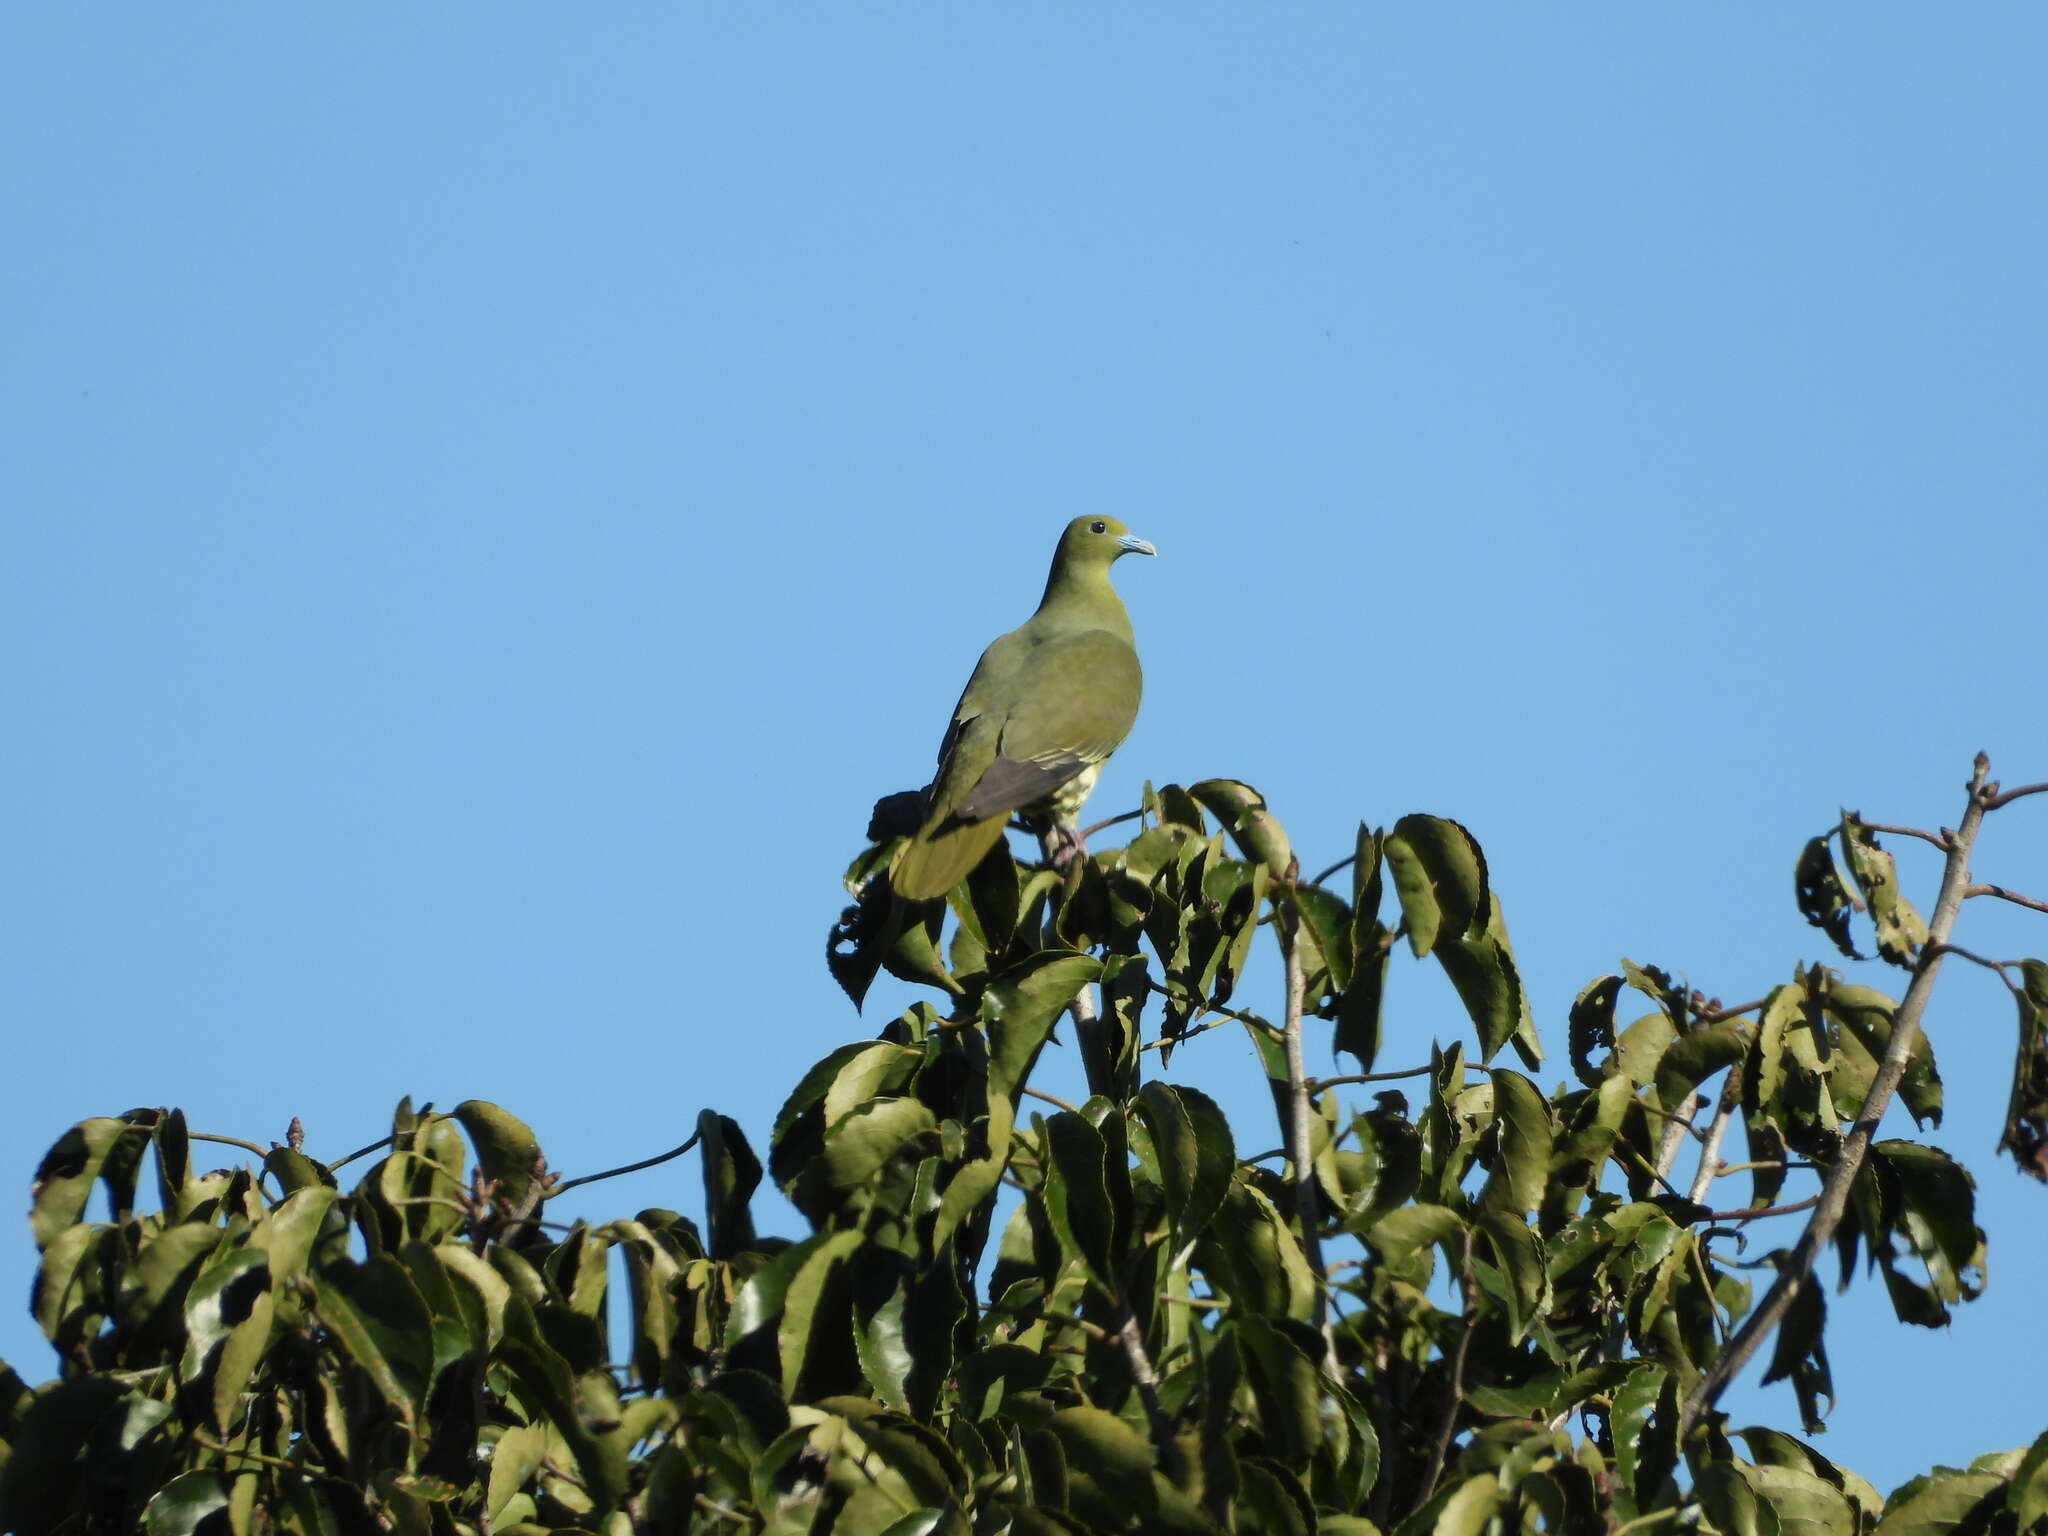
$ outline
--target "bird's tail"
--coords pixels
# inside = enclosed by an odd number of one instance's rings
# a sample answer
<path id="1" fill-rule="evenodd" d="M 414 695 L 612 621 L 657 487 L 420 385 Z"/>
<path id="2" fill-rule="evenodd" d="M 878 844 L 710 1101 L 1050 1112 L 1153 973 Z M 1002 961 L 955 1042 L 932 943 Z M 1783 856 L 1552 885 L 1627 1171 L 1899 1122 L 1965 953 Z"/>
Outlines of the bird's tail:
<path id="1" fill-rule="evenodd" d="M 970 873 L 1002 838 L 1008 816 L 999 815 L 978 821 L 957 822 L 934 829 L 928 827 L 902 844 L 890 866 L 890 886 L 903 900 L 927 900 L 941 897 Z"/>

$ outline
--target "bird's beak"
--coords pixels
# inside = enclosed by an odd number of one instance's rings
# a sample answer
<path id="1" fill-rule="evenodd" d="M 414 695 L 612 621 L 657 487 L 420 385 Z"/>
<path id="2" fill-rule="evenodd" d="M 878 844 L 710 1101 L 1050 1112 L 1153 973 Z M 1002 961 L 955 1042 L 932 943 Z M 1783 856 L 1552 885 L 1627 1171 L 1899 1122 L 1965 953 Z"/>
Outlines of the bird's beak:
<path id="1" fill-rule="evenodd" d="M 1127 535 L 1120 538 L 1118 542 L 1120 553 L 1137 553 L 1149 556 L 1156 556 L 1157 551 L 1153 545 L 1148 541 L 1133 535 Z"/>

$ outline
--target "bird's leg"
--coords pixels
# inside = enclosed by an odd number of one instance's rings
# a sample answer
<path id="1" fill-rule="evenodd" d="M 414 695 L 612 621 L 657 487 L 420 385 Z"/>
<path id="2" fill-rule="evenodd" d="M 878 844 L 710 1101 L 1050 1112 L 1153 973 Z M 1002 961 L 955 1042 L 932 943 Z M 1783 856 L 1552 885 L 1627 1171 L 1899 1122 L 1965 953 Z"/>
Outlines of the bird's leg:
<path id="1" fill-rule="evenodd" d="M 1054 869 L 1064 874 L 1077 860 L 1087 858 L 1087 848 L 1085 839 L 1072 817 L 1051 819 L 1048 849 Z"/>

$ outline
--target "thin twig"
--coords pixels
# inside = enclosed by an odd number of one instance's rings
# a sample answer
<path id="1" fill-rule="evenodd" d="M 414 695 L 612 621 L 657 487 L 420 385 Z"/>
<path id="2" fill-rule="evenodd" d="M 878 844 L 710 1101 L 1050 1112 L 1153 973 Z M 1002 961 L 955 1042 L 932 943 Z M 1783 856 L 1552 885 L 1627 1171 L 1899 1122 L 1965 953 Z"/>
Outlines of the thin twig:
<path id="1" fill-rule="evenodd" d="M 260 1158 L 267 1158 L 270 1149 L 266 1148 L 244 1139 L 219 1134 L 192 1132 L 187 1133 L 190 1140 L 211 1142 L 235 1146 L 251 1152 Z"/>
<path id="2" fill-rule="evenodd" d="M 2021 797 L 2039 793 L 2048 792 L 2048 781 L 2045 781 L 1994 793 L 1987 799 L 1986 810 L 1995 810 Z"/>
<path id="3" fill-rule="evenodd" d="M 1088 837 L 1111 826 L 1142 817 L 1145 811 L 1141 808 L 1104 819 L 1080 830 L 1079 835 L 1084 842 Z"/>
<path id="4" fill-rule="evenodd" d="M 1763 1007 L 1769 999 L 1761 998 L 1740 1005 L 1724 1006 L 1717 1005 L 1708 1010 L 1694 1013 L 1695 1024 L 1706 1025 L 1722 1022 L 1741 1015 L 1753 1012 Z"/>
<path id="5" fill-rule="evenodd" d="M 1176 1046 L 1195 1036 L 1230 1022 L 1236 1022 L 1264 1031 L 1270 1036 L 1278 1036 L 1280 1029 L 1268 1021 L 1248 1012 L 1217 1006 L 1203 1006 L 1198 1017 L 1216 1016 L 1185 1029 L 1177 1036 L 1159 1038 L 1140 1045 L 1141 1052 Z M 1152 985 L 1154 991 L 1164 995 L 1168 990 L 1155 981 Z"/>
<path id="6" fill-rule="evenodd" d="M 1797 1171 L 1817 1171 L 1817 1165 L 1810 1162 L 1799 1162 L 1774 1159 L 1765 1159 L 1719 1164 L 1715 1177 L 1728 1177 L 1739 1173 L 1763 1169 L 1779 1169 Z"/>
<path id="7" fill-rule="evenodd" d="M 1069 1004 L 1068 1011 L 1075 1024 L 1077 1038 L 1082 1047 L 1084 1066 L 1088 1069 L 1090 1093 L 1100 1092 L 1112 1097 L 1120 1097 L 1115 1082 L 1097 1083 L 1094 1063 L 1104 1057 L 1099 1013 L 1096 1002 L 1096 990 L 1092 984 L 1083 983 Z M 1046 822 L 1039 833 L 1040 846 L 1049 866 L 1058 867 L 1057 855 L 1068 833 L 1079 843 L 1085 843 L 1086 833 L 1077 830 L 1069 823 Z M 1114 1063 L 1102 1062 L 1106 1071 L 1113 1071 Z"/>
<path id="8" fill-rule="evenodd" d="M 1462 1404 L 1464 1371 L 1471 1337 L 1476 1323 L 1478 1291 L 1472 1268 L 1473 1230 L 1468 1226 L 1465 1235 L 1460 1277 L 1463 1297 L 1463 1307 L 1459 1337 L 1452 1356 L 1446 1408 L 1433 1451 L 1428 1473 L 1421 1485 L 1426 1494 L 1435 1487 L 1448 1455 L 1449 1447 L 1455 1433 L 1457 1414 Z"/>
<path id="9" fill-rule="evenodd" d="M 1918 959 L 1905 996 L 1896 1009 L 1883 1060 L 1864 1095 L 1862 1108 L 1827 1176 L 1812 1217 L 1766 1295 L 1686 1397 L 1681 1414 L 1681 1441 L 1710 1412 L 1734 1376 L 1780 1323 L 1811 1278 L 1812 1265 L 1833 1236 L 1844 1215 L 1852 1185 L 1864 1161 L 1875 1130 L 1897 1090 L 1921 1036 L 1920 1025 L 1969 881 L 1969 859 L 1991 797 L 1987 792 L 1989 759 L 1980 752 L 1973 763 L 1964 816 L 1948 840 L 1944 870 L 1928 928 L 1929 938 Z"/>
<path id="10" fill-rule="evenodd" d="M 336 1160 L 325 1165 L 331 1172 L 355 1160 L 392 1143 L 394 1136 L 389 1134 Z"/>
<path id="11" fill-rule="evenodd" d="M 1288 1115 L 1285 1130 L 1304 1257 L 1317 1282 L 1312 1321 L 1324 1338 L 1326 1368 L 1334 1378 L 1339 1370 L 1334 1331 L 1324 1290 L 1327 1280 L 1320 1239 L 1320 1205 L 1310 1140 L 1311 1099 L 1302 1041 L 1302 1023 L 1305 1000 L 1305 979 L 1300 942 L 1300 917 L 1291 900 L 1284 899 L 1275 908 L 1286 916 L 1276 929 L 1283 948 L 1286 989 L 1283 1040 L 1288 1076 Z"/>
<path id="12" fill-rule="evenodd" d="M 1980 883 L 1971 885 L 1964 892 L 1964 898 L 1991 896 L 2037 912 L 2048 913 L 2048 903 L 2025 896 L 1994 884 Z"/>
<path id="13" fill-rule="evenodd" d="M 1080 1110 L 1068 1101 L 1046 1092 L 1026 1085 L 1020 1090 L 1024 1094 L 1049 1103 L 1066 1112 L 1079 1114 Z"/>
<path id="14" fill-rule="evenodd" d="M 1738 1223 L 1799 1212 L 1816 1206 L 1825 1198 L 1823 1192 L 1799 1201 L 1771 1207 L 1720 1212 L 1714 1212 L 1700 1219 L 1704 1224 Z"/>
<path id="15" fill-rule="evenodd" d="M 1116 1338 L 1122 1347 L 1144 1408 L 1154 1444 L 1163 1462 L 1170 1466 L 1177 1455 L 1172 1422 L 1162 1406 L 1158 1390 L 1158 1378 L 1147 1350 L 1135 1313 L 1126 1301 L 1119 1299 L 1120 1322 Z"/>
<path id="16" fill-rule="evenodd" d="M 2022 962 L 1992 960 L 1955 944 L 1944 944 L 1939 947 L 1941 952 L 1958 956 L 1993 972 L 2008 989 L 2016 994 L 2021 990 L 2011 979 L 2007 972 L 2011 968 L 2017 967 Z"/>
<path id="17" fill-rule="evenodd" d="M 681 1145 L 669 1151 L 635 1163 L 557 1183 L 547 1187 L 541 1198 L 547 1200 L 578 1186 L 635 1172 L 666 1162 L 684 1154 L 696 1145 L 701 1135 L 701 1130 L 694 1133 Z"/>
<path id="18" fill-rule="evenodd" d="M 1427 1065 L 1418 1068 L 1394 1071 L 1347 1075 L 1309 1079 L 1310 1092 L 1317 1093 L 1329 1088 L 1340 1086 L 1398 1080 L 1429 1075 L 1434 1069 Z"/>
<path id="19" fill-rule="evenodd" d="M 1876 833 L 1912 837 L 1925 841 L 1946 852 L 1948 844 L 1945 836 L 1918 828 L 1896 825 L 1891 825 L 1863 820 L 1859 817 L 1860 824 L 1867 830 Z"/>
<path id="20" fill-rule="evenodd" d="M 1327 879 L 1333 875 L 1352 865 L 1356 862 L 1356 853 L 1338 861 L 1315 876 L 1308 884 L 1319 886 Z"/>

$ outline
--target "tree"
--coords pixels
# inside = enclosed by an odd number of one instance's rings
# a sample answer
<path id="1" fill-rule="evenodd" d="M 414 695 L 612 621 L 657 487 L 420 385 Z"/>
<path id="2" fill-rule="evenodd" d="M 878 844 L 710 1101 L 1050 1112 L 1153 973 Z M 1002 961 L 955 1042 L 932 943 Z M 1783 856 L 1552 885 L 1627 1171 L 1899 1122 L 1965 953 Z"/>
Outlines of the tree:
<path id="1" fill-rule="evenodd" d="M 1950 942 L 1966 898 L 2040 902 L 1971 880 L 1970 857 L 1986 815 L 2048 785 L 2001 791 L 1979 758 L 1954 831 L 1886 827 L 1847 813 L 1797 859 L 1798 906 L 1851 959 L 1860 928 L 1908 982 L 1899 1000 L 1816 963 L 1735 1007 L 1680 989 L 1663 969 L 1627 963 L 1583 988 L 1568 1018 L 1569 1081 L 1545 1092 L 1537 1036 L 1481 848 L 1455 821 L 1408 815 L 1309 881 L 1257 792 L 1227 780 L 1147 791 L 1135 837 L 1057 869 L 996 853 L 944 901 L 904 906 L 877 879 L 887 842 L 856 859 L 829 963 L 857 1001 L 883 966 L 937 994 L 808 1069 L 775 1121 L 766 1169 L 811 1227 L 795 1241 L 757 1235 L 749 1206 L 765 1170 L 736 1122 L 706 1109 L 690 1142 L 703 1167 L 704 1224 L 658 1209 L 599 1224 L 544 1219 L 556 1195 L 639 1166 L 561 1180 L 526 1124 L 490 1103 L 398 1110 L 390 1135 L 344 1158 L 193 1133 L 175 1109 L 88 1120 L 64 1133 L 35 1175 L 36 1317 L 59 1355 L 59 1376 L 35 1389 L 0 1367 L 0 1522 L 14 1532 L 891 1532 L 1609 1533 L 1684 1524 L 1721 1536 L 2048 1532 L 2048 1439 L 1916 1478 L 1886 1497 L 1781 1427 L 1730 1427 L 1716 1405 L 1731 1376 L 1768 1344 L 1767 1376 L 1792 1379 L 1809 1432 L 1831 1398 L 1818 1261 L 1832 1247 L 1843 1279 L 1879 1274 L 1902 1323 L 1936 1325 L 1983 1284 L 1970 1174 L 1938 1147 L 1876 1134 L 1895 1096 L 1921 1125 L 1939 1123 L 1942 1085 L 1919 1021 L 1946 957 L 1991 965 L 2013 991 L 2022 1039 L 2001 1151 L 2048 1177 L 2048 965 L 1983 960 Z M 1241 1147 L 1214 1101 L 1170 1079 L 1175 1046 L 1221 1025 L 1245 1029 L 1269 1078 L 1283 1143 L 1277 1169 Z M 1473 1037 L 1394 1070 L 1376 1062 L 1396 949 L 1440 963 L 1470 1015 Z M 1946 865 L 1926 922 L 1904 897 L 1880 833 L 1934 841 Z M 1070 1106 L 1030 1085 L 1040 1049 L 1070 1015 L 1092 1096 Z M 1236 985 L 1263 929 L 1284 959 L 1277 1019 L 1246 1009 Z M 1310 1078 L 1303 1037 L 1327 1031 L 1359 1073 Z M 242 1167 L 200 1172 L 195 1142 L 242 1146 Z M 1762 1260 L 1740 1258 L 1744 1239 L 1798 1229 Z M 1717 1195 L 1720 1178 L 1746 1174 L 1747 1199 Z M 347 1194 L 340 1170 L 381 1153 Z M 97 1186 L 112 1219 L 86 1219 Z M 631 1358 L 609 1360 L 615 1322 Z"/>

